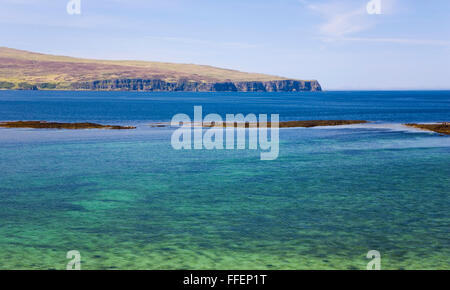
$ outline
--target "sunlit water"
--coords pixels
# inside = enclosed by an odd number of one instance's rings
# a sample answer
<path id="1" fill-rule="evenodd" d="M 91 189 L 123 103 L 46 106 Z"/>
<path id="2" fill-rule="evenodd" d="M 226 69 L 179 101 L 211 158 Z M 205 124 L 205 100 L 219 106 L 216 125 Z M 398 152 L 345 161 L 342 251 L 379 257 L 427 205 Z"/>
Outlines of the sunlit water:
<path id="1" fill-rule="evenodd" d="M 365 269 L 368 262 L 366 255 L 369 250 L 379 250 L 383 269 L 450 269 L 450 138 L 402 126 L 403 122 L 430 122 L 450 120 L 450 92 L 333 92 L 297 94 L 181 93 L 19 92 L 0 91 L 0 120 L 92 121 L 107 124 L 136 124 L 139 129 L 129 131 L 0 129 L 0 269 L 66 269 L 68 250 L 78 250 L 82 255 L 82 269 Z M 175 113 L 193 114 L 193 105 L 203 105 L 204 113 L 279 113 L 281 120 L 336 119 L 361 119 L 375 121 L 370 124 L 335 127 L 280 129 L 280 157 L 273 161 L 261 161 L 258 150 L 205 150 L 175 151 L 170 144 L 173 128 L 150 128 L 148 122 L 169 121 Z"/>

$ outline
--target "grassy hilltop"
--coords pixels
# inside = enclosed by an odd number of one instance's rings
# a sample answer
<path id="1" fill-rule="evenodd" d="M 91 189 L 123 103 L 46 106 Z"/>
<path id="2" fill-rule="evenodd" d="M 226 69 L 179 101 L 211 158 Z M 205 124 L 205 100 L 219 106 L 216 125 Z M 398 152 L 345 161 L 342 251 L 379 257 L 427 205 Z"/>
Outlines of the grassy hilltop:
<path id="1" fill-rule="evenodd" d="M 286 78 L 262 74 L 240 72 L 235 70 L 225 69 L 202 65 L 139 61 L 121 61 L 85 59 L 36 53 L 8 48 L 0 47 L 0 89 L 38 89 L 95 90 L 136 90 L 161 91 L 280 91 L 320 90 L 320 86 L 317 81 L 290 80 Z"/>

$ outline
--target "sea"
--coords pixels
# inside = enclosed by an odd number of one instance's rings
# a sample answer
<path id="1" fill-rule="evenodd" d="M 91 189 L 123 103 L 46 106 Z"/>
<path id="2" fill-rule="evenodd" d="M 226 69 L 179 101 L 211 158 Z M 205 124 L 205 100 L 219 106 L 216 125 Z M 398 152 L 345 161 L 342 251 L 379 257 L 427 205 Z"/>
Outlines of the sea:
<path id="1" fill-rule="evenodd" d="M 405 123 L 426 123 L 450 121 L 450 91 L 343 91 L 271 93 L 119 92 L 38 91 L 0 91 L 0 121 L 37 120 L 64 122 L 92 122 L 110 125 L 133 125 L 136 130 L 108 130 L 0 129 L 0 269 L 66 269 L 73 259 L 70 250 L 79 253 L 82 269 L 259 269 L 340 269 L 365 270 L 374 257 L 369 251 L 379 253 L 381 269 L 450 269 L 450 136 L 404 126 Z M 150 126 L 155 123 L 168 123 L 176 113 L 193 116 L 194 106 L 202 106 L 203 114 L 213 113 L 224 117 L 228 114 L 278 114 L 280 121 L 297 120 L 368 120 L 368 124 L 307 128 L 283 128 L 279 130 L 279 157 L 274 160 L 260 160 L 260 150 L 174 150 L 170 138 L 178 128 Z"/>

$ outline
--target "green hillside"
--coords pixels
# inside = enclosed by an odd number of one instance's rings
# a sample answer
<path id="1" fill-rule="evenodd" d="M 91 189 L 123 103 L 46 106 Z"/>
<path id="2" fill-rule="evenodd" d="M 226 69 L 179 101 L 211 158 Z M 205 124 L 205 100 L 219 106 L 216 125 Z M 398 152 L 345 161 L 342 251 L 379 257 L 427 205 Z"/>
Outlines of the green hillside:
<path id="1" fill-rule="evenodd" d="M 304 84 L 307 91 L 309 81 L 291 80 L 280 77 L 261 74 L 249 73 L 203 65 L 167 63 L 160 62 L 95 60 L 42 54 L 8 48 L 0 47 L 0 89 L 55 89 L 98 90 L 181 90 L 196 91 L 239 90 L 250 91 L 267 90 L 271 91 L 281 87 L 291 86 L 286 81 L 301 82 L 295 85 L 299 88 Z M 318 88 L 320 85 L 312 83 L 312 87 Z"/>

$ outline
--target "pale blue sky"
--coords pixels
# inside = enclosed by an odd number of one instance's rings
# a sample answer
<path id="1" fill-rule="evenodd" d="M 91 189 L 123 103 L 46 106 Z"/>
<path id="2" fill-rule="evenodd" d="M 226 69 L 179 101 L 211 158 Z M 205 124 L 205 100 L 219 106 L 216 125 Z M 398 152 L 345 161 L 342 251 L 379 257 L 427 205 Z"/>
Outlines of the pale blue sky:
<path id="1" fill-rule="evenodd" d="M 368 0 L 197 0 L 81 0 L 81 15 L 69 15 L 66 11 L 67 0 L 0 0 L 0 46 L 57 54 L 91 58 L 112 59 L 132 59 L 204 64 L 303 79 L 318 79 L 325 89 L 450 89 L 450 0 L 381 0 L 382 14 L 367 14 L 366 7 Z"/>

